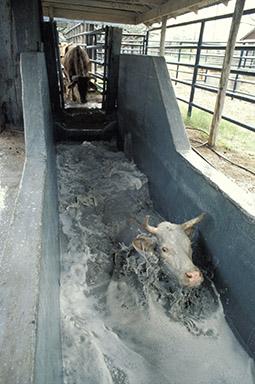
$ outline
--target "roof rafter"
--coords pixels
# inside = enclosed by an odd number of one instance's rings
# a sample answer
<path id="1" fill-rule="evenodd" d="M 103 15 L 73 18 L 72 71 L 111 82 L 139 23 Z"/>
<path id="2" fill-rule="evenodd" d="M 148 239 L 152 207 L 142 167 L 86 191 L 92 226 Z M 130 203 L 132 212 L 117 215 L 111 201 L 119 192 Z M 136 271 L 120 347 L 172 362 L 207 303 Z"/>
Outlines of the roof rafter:
<path id="1" fill-rule="evenodd" d="M 89 7 L 74 7 L 70 5 L 66 6 L 62 4 L 61 6 L 53 7 L 51 2 L 43 2 L 43 14 L 50 17 L 71 19 L 78 20 L 86 20 L 107 22 L 129 24 L 135 24 L 136 16 L 135 12 L 124 11 Z"/>
<path id="2" fill-rule="evenodd" d="M 137 16 L 136 22 L 137 24 L 142 23 L 146 23 L 161 19 L 163 16 L 174 17 L 192 11 L 205 7 L 223 2 L 220 0 L 170 0 L 165 3 L 153 9 L 142 14 Z"/>
<path id="3" fill-rule="evenodd" d="M 121 10 L 135 12 L 144 12 L 148 10 L 148 6 L 140 4 L 139 5 L 126 2 L 109 1 L 93 0 L 72 0 L 71 2 L 67 0 L 59 0 L 47 1 L 48 0 L 44 1 L 44 5 L 47 6 L 65 8 L 72 7 L 74 10 L 74 7 L 84 8 L 84 6 L 96 8 L 103 8 L 115 10 Z"/>
<path id="4" fill-rule="evenodd" d="M 54 17 L 72 19 L 97 21 L 128 24 L 136 24 L 143 23 L 149 25 L 156 21 L 161 21 L 163 17 L 175 17 L 190 12 L 195 12 L 200 9 L 208 6 L 226 2 L 227 0 L 42 0 L 44 15 Z"/>
<path id="5" fill-rule="evenodd" d="M 154 7 L 161 4 L 165 0 L 117 0 L 118 3 L 132 4 L 135 5 L 148 5 Z M 114 0 L 103 0 L 106 2 L 111 2 Z"/>

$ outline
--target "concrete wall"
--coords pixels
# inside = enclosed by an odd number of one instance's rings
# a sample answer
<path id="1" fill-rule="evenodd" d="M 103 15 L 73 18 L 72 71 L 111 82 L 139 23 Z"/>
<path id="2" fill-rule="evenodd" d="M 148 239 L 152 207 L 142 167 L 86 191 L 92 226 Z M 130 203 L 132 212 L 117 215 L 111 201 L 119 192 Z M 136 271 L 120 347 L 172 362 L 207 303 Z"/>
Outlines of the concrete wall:
<path id="1" fill-rule="evenodd" d="M 22 127 L 22 114 L 21 97 L 20 76 L 18 80 L 18 73 L 16 65 L 17 49 L 17 44 L 14 31 L 14 25 L 11 7 L 10 0 L 2 0 L 0 3 L 0 33 L 1 39 L 0 62 L 0 132 L 8 127 Z"/>
<path id="2" fill-rule="evenodd" d="M 195 153 L 190 148 L 164 59 L 160 57 L 121 55 L 120 62 L 120 70 L 118 104 L 118 113 L 120 133 L 125 148 L 129 150 L 137 164 L 148 177 L 151 195 L 156 209 L 165 217 L 171 221 L 180 223 L 205 211 L 206 217 L 200 226 L 201 232 L 201 240 L 205 245 L 205 251 L 211 255 L 214 266 L 216 266 L 215 281 L 223 300 L 226 316 L 234 332 L 250 353 L 255 357 L 255 214 L 254 203 L 245 197 L 245 193 L 223 175 L 211 167 Z"/>
<path id="3" fill-rule="evenodd" d="M 55 159 L 47 77 L 44 57 L 44 53 L 26 53 L 22 55 L 21 64 L 26 151 L 26 159 L 21 183 L 12 221 L 0 266 L 0 300 L 1 304 L 0 319 L 0 382 L 6 384 L 27 384 L 34 383 L 38 384 L 61 383 L 62 375 L 59 303 L 59 253 L 58 222 Z"/>
<path id="4" fill-rule="evenodd" d="M 0 0 L 0 33 L 1 39 L 0 62 L 0 131 L 6 128 L 10 128 L 23 129 L 21 86 L 20 61 L 20 56 L 21 52 L 41 51 L 41 32 L 40 21 L 41 17 L 40 0 Z"/>

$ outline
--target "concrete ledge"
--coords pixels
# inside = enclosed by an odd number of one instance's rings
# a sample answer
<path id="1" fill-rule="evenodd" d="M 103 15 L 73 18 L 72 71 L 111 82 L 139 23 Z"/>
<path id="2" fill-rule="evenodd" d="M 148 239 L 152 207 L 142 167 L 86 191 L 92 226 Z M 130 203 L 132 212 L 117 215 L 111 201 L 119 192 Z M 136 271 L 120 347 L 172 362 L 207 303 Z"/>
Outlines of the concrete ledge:
<path id="1" fill-rule="evenodd" d="M 182 222 L 203 212 L 207 214 L 206 218 L 201 225 L 201 232 L 206 251 L 212 256 L 213 264 L 217 266 L 215 280 L 223 301 L 226 316 L 233 330 L 251 355 L 255 356 L 255 237 L 255 217 L 254 202 L 249 199 L 244 192 L 222 174 L 211 167 L 197 155 L 191 151 L 164 59 L 159 57 L 128 55 L 121 55 L 120 62 L 120 70 L 118 104 L 118 113 L 120 132 L 123 141 L 132 141 L 126 147 L 132 146 L 132 151 L 135 162 L 148 177 L 151 195 L 156 209 L 164 216 L 174 222 Z M 137 88 L 139 83 L 139 92 Z"/>
<path id="2" fill-rule="evenodd" d="M 1 262 L 0 297 L 1 302 L 0 323 L 0 382 L 5 384 L 54 383 L 61 383 L 62 373 L 59 307 L 59 251 L 57 202 L 54 147 L 52 136 L 52 125 L 49 101 L 47 77 L 43 53 L 24 53 L 21 58 L 21 64 L 23 95 L 23 104 L 26 145 L 26 159 L 13 218 L 8 237 Z"/>

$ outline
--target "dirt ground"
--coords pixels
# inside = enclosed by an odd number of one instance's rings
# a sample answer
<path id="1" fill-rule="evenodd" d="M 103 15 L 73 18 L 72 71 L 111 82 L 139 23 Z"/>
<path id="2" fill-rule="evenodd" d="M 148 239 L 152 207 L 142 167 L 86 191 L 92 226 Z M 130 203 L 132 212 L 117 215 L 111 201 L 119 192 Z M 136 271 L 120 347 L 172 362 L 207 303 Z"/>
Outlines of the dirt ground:
<path id="1" fill-rule="evenodd" d="M 216 150 L 219 154 L 233 162 L 237 164 L 238 166 L 232 164 L 228 161 L 224 159 L 214 152 L 206 145 L 200 146 L 207 141 L 207 136 L 200 131 L 191 128 L 187 128 L 187 133 L 189 137 L 193 149 L 206 159 L 212 166 L 223 173 L 248 193 L 255 194 L 255 154 L 253 153 L 229 150 L 228 148 L 218 147 Z M 238 167 L 239 166 L 245 167 L 252 172 L 249 172 Z"/>

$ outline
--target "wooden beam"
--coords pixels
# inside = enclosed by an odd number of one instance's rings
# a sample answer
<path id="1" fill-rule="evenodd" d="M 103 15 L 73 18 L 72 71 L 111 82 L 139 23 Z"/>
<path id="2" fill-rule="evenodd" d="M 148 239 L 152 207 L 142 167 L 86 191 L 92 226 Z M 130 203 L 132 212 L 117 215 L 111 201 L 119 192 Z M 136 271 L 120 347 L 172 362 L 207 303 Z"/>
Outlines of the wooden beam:
<path id="1" fill-rule="evenodd" d="M 171 17 L 180 15 L 190 11 L 190 10 L 195 7 L 198 9 L 212 5 L 214 5 L 222 2 L 222 0 L 168 0 L 167 2 L 161 5 L 156 7 L 153 9 L 142 14 L 137 16 L 136 21 L 137 24 L 156 20 L 160 19 L 164 16 L 168 16 Z"/>
<path id="2" fill-rule="evenodd" d="M 126 11 L 119 11 L 107 9 L 102 9 L 90 7 L 83 7 L 80 9 L 75 8 L 71 6 L 67 6 L 66 8 L 54 7 L 54 18 L 62 18 L 78 20 L 86 20 L 97 21 L 118 23 L 131 24 L 135 24 L 135 13 Z M 43 16 L 49 16 L 49 9 L 47 6 L 43 6 Z"/>
<path id="3" fill-rule="evenodd" d="M 135 12 L 144 12 L 148 10 L 148 7 L 147 7 L 143 5 L 120 2 L 92 0 L 74 0 L 70 1 L 66 0 L 52 0 L 46 1 L 48 0 L 44 1 L 43 2 L 43 6 L 51 7 L 68 8 L 68 7 L 72 8 L 77 7 L 77 9 L 81 9 L 84 7 L 102 8 L 116 10 L 121 10 Z"/>
<path id="4" fill-rule="evenodd" d="M 167 18 L 168 20 L 167 16 L 164 16 L 162 19 L 161 31 L 160 40 L 160 56 L 164 56 L 165 50 L 165 40 L 166 30 Z"/>
<path id="5" fill-rule="evenodd" d="M 236 0 L 235 8 L 232 20 L 228 41 L 225 53 L 219 86 L 219 90 L 217 95 L 214 112 L 213 118 L 212 120 L 208 142 L 209 146 L 214 147 L 216 142 L 217 137 L 223 109 L 226 93 L 231 67 L 231 63 L 234 52 L 236 40 L 240 24 L 245 3 L 245 0 Z"/>
<path id="6" fill-rule="evenodd" d="M 116 6 L 120 5 L 120 7 L 123 5 L 135 6 L 152 7 L 152 8 L 161 5 L 163 0 L 119 0 L 115 1 L 111 0 L 99 0 L 107 4 L 113 4 L 111 5 Z M 47 3 L 55 2 L 62 3 L 67 3 L 71 5 L 74 4 L 78 4 L 85 5 L 86 0 L 85 1 L 81 0 L 69 0 L 71 1 L 63 0 L 48 0 Z M 42 0 L 42 5 L 45 6 L 46 1 Z"/>
<path id="7" fill-rule="evenodd" d="M 161 5 L 164 0 L 117 0 L 119 4 L 120 3 L 136 4 L 149 5 L 154 7 L 160 5 Z M 106 2 L 110 2 L 113 0 L 103 0 Z"/>

